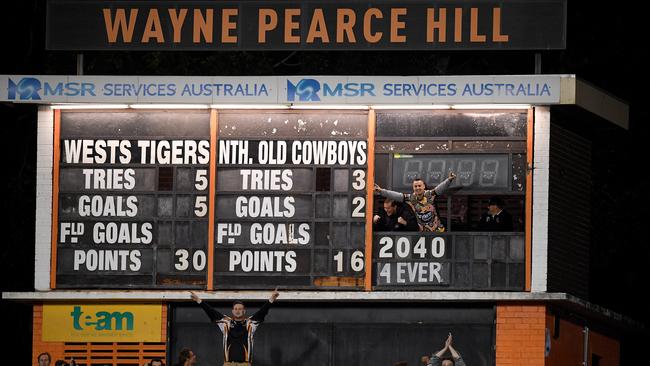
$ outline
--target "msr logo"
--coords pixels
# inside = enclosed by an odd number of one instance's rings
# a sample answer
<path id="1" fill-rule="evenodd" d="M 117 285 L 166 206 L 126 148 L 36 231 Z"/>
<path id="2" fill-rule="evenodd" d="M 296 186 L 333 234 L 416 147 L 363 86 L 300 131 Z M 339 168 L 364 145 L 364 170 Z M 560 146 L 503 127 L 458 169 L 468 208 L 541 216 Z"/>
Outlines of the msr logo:
<path id="1" fill-rule="evenodd" d="M 34 78 L 22 78 L 17 84 L 10 79 L 8 79 L 8 100 L 15 100 L 18 95 L 19 100 L 42 100 L 38 92 L 42 89 L 41 83 L 38 79 Z"/>
<path id="2" fill-rule="evenodd" d="M 96 96 L 94 83 L 86 82 L 42 82 L 36 78 L 29 77 L 20 79 L 17 83 L 8 78 L 8 99 L 11 100 L 41 100 L 41 95 L 47 98 L 51 96 L 60 97 L 77 97 Z M 41 94 L 38 93 L 42 90 Z"/>
<path id="3" fill-rule="evenodd" d="M 317 80 L 313 79 L 301 79 L 296 85 L 287 80 L 287 99 L 290 101 L 295 101 L 297 96 L 299 101 L 321 101 L 317 93 L 319 92 L 321 88 L 320 84 Z"/>
<path id="4" fill-rule="evenodd" d="M 287 101 L 296 101 L 296 97 L 300 101 L 320 101 L 322 97 L 327 99 L 331 97 L 340 98 L 376 96 L 374 84 L 369 82 L 326 83 L 321 83 L 314 79 L 302 79 L 294 85 L 291 81 L 287 81 Z"/>
<path id="5" fill-rule="evenodd" d="M 72 317 L 74 330 L 82 331 L 89 327 L 93 328 L 98 331 L 105 330 L 111 331 L 114 330 L 128 330 L 130 331 L 134 329 L 134 316 L 132 312 L 115 312 L 111 313 L 103 311 L 99 311 L 92 315 L 87 315 L 81 310 L 81 306 L 75 306 L 73 312 L 69 313 Z"/>

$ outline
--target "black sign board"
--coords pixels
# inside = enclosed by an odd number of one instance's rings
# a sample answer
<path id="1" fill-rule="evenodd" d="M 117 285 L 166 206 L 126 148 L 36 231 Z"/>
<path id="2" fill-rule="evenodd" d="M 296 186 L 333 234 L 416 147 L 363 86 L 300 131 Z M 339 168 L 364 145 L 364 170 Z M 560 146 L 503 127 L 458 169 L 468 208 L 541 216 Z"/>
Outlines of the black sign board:
<path id="1" fill-rule="evenodd" d="M 401 302 L 382 303 L 365 301 L 341 303 L 291 303 L 281 301 L 271 309 L 263 325 L 256 329 L 254 359 L 261 365 L 394 365 L 401 361 L 410 365 L 421 365 L 421 355 L 429 355 L 444 347 L 444 341 L 449 333 L 453 333 L 453 345 L 467 365 L 478 366 L 495 365 L 496 308 L 494 304 L 484 303 L 467 304 L 455 303 L 451 305 L 423 303 L 405 301 Z M 222 336 L 217 326 L 209 320 L 200 307 L 193 304 L 171 303 L 170 308 L 169 345 L 170 359 L 176 359 L 181 349 L 191 343 L 193 351 L 205 359 L 216 360 L 223 357 Z M 229 315 L 232 304 L 225 302 L 210 304 L 220 311 Z M 248 313 L 254 313 L 260 304 L 246 303 Z"/>
<path id="2" fill-rule="evenodd" d="M 523 1 L 480 1 L 470 0 L 448 1 L 433 1 L 415 0 L 406 2 L 378 0 L 371 1 L 222 1 L 106 1 L 48 0 L 46 47 L 51 50 L 166 50 L 170 51 L 207 50 L 478 50 L 564 49 L 566 44 L 566 0 Z"/>
<path id="3" fill-rule="evenodd" d="M 219 113 L 219 138 L 217 155 L 214 288 L 262 288 L 280 285 L 303 288 L 337 286 L 342 285 L 336 278 L 345 278 L 349 287 L 362 287 L 364 274 L 367 144 L 367 113 L 330 111 L 324 112 L 296 113 L 292 112 L 260 113 L 234 111 Z"/>
<path id="4" fill-rule="evenodd" d="M 204 288 L 206 283 L 208 232 L 208 200 L 210 149 L 209 112 L 185 112 L 181 113 L 159 112 L 138 113 L 134 112 L 108 113 L 62 112 L 60 142 L 61 146 L 57 251 L 57 287 L 62 288 L 83 288 L 94 287 L 117 288 L 172 288 L 177 287 Z"/>
<path id="5" fill-rule="evenodd" d="M 375 154 L 375 179 L 380 186 L 399 192 L 413 193 L 413 180 L 422 179 L 428 190 L 436 187 L 454 171 L 456 178 L 442 194 L 436 196 L 434 203 L 441 223 L 436 232 L 373 232 L 373 288 L 385 290 L 441 290 L 520 291 L 524 289 L 525 268 L 524 199 L 527 178 L 526 157 L 526 133 L 528 121 L 526 111 L 502 111 L 498 113 L 487 111 L 411 111 L 407 113 L 395 111 L 380 111 L 377 115 L 377 140 Z M 488 211 L 488 203 L 495 197 L 502 201 L 502 208 L 512 215 L 512 227 L 498 231 L 481 221 Z M 384 209 L 383 198 L 375 200 L 375 214 Z M 418 209 L 411 205 L 399 203 L 404 211 Z"/>
<path id="6" fill-rule="evenodd" d="M 523 290 L 524 281 L 524 236 L 520 233 L 490 233 L 486 232 L 425 234 L 400 232 L 374 233 L 373 251 L 374 287 L 384 289 L 399 289 L 412 288 L 446 290 Z"/>

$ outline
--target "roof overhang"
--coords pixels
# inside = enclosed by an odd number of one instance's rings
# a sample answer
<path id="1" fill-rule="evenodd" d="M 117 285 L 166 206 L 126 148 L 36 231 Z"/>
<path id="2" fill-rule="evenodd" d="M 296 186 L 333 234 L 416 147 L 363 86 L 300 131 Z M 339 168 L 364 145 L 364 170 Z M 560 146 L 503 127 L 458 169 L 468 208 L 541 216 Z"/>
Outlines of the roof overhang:
<path id="1" fill-rule="evenodd" d="M 471 292 L 449 291 L 374 291 L 370 292 L 350 291 L 282 291 L 281 296 L 282 302 L 295 303 L 418 303 L 423 304 L 468 303 L 517 303 L 544 304 L 558 306 L 574 313 L 603 320 L 616 326 L 622 326 L 631 329 L 644 329 L 643 325 L 632 319 L 569 294 L 565 293 L 525 292 Z M 103 290 L 55 290 L 39 292 L 5 292 L 1 294 L 3 300 L 31 303 L 107 302 L 120 303 L 185 302 L 191 301 L 189 291 Z M 196 292 L 205 301 L 230 302 L 235 300 L 248 301 L 265 301 L 269 295 L 269 291 L 250 290 L 230 291 L 197 291 Z"/>
<path id="2" fill-rule="evenodd" d="M 615 97 L 603 90 L 585 81 L 576 78 L 575 75 L 566 75 L 562 77 L 561 92 L 561 105 L 575 105 L 619 126 L 625 129 L 629 129 L 629 105 L 625 102 Z"/>

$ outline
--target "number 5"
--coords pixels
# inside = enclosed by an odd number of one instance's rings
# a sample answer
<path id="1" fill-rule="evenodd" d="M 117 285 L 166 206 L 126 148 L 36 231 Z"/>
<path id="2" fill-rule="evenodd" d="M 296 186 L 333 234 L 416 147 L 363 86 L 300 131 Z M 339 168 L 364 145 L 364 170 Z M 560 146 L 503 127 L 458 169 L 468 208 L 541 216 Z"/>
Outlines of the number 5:
<path id="1" fill-rule="evenodd" d="M 207 197 L 205 196 L 196 196 L 195 203 L 195 208 L 194 213 L 195 213 L 197 217 L 204 217 L 206 214 L 208 210 L 207 203 Z"/>
<path id="2" fill-rule="evenodd" d="M 208 187 L 207 170 L 203 169 L 200 169 L 196 171 L 195 184 L 195 188 L 200 191 L 204 190 Z"/>

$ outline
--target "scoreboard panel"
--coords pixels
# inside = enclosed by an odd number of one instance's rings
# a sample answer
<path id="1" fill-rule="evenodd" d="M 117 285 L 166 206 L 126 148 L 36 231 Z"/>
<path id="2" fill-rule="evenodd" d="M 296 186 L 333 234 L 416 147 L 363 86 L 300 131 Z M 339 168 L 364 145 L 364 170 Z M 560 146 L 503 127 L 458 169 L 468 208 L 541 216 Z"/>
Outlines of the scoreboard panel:
<path id="1" fill-rule="evenodd" d="M 214 288 L 268 288 L 280 285 L 297 288 L 332 287 L 361 288 L 364 276 L 365 223 L 367 164 L 367 114 L 347 111 L 257 113 L 236 111 L 220 112 L 219 122 L 216 190 Z"/>
<path id="2" fill-rule="evenodd" d="M 375 273 L 373 285 L 378 289 L 423 290 L 461 290 L 502 291 L 520 289 L 524 284 L 524 237 L 522 233 L 488 232 L 457 232 L 441 233 L 394 232 L 390 233 L 374 233 L 373 262 Z"/>
<path id="3" fill-rule="evenodd" d="M 375 157 L 375 178 L 381 186 L 395 191 L 411 193 L 414 178 L 421 178 L 430 190 L 447 178 L 450 172 L 455 172 L 457 176 L 443 196 L 435 198 L 445 231 L 440 233 L 395 232 L 373 232 L 373 286 L 378 289 L 393 290 L 479 290 L 484 291 L 523 290 L 525 275 L 525 236 L 523 231 L 524 194 L 527 174 L 526 151 L 527 111 L 379 111 L 377 115 L 377 147 Z M 482 213 L 486 211 L 489 198 L 494 196 L 501 197 L 516 221 L 512 232 L 482 232 L 477 224 Z M 374 206 L 381 210 L 381 200 L 377 199 Z"/>
<path id="4" fill-rule="evenodd" d="M 208 173 L 211 154 L 209 116 L 208 111 L 158 112 L 71 112 L 61 113 L 60 137 L 59 185 L 58 189 L 57 286 L 61 288 L 204 288 L 206 283 L 208 232 L 208 189 L 211 178 Z"/>
<path id="5" fill-rule="evenodd" d="M 525 277 L 524 207 L 527 176 L 527 112 L 523 111 L 376 111 L 376 118 L 361 110 L 194 110 L 152 111 L 60 111 L 58 177 L 56 193 L 56 288 L 266 289 L 271 288 L 365 290 L 364 284 L 383 290 L 445 290 L 522 291 Z M 366 207 L 384 208 L 379 197 L 367 203 L 369 180 L 399 192 L 411 192 L 413 178 L 422 178 L 430 189 L 445 179 L 451 170 L 458 175 L 446 194 L 436 200 L 446 231 L 441 233 L 383 232 L 365 233 L 373 218 L 366 217 Z M 491 196 L 502 197 L 514 219 L 513 232 L 481 232 L 476 223 Z M 375 156 L 369 156 L 370 139 L 374 139 Z M 368 165 L 374 165 L 374 177 L 368 177 Z M 366 279 L 366 263 L 373 269 Z M 367 135 L 376 126 L 376 136 Z"/>

